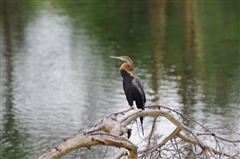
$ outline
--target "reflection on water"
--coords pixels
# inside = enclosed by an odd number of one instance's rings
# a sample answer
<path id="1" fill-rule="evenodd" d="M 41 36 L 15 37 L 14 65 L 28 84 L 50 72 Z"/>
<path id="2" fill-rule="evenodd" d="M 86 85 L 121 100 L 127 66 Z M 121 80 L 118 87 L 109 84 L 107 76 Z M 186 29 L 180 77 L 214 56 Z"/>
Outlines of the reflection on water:
<path id="1" fill-rule="evenodd" d="M 3 91 L 1 123 L 1 141 L 3 158 L 35 158 L 46 149 L 61 142 L 62 138 L 75 136 L 78 132 L 90 127 L 101 118 L 110 113 L 129 108 L 123 92 L 121 80 L 118 68 L 122 63 L 111 59 L 108 55 L 129 55 L 134 61 L 136 67 L 135 71 L 142 80 L 147 95 L 147 105 L 160 104 L 179 110 L 211 128 L 221 134 L 231 138 L 237 138 L 230 130 L 218 129 L 222 127 L 235 128 L 239 129 L 239 120 L 240 113 L 239 106 L 240 102 L 239 95 L 239 60 L 238 47 L 239 41 L 238 32 L 239 24 L 237 23 L 239 11 L 234 4 L 227 2 L 207 2 L 185 1 L 181 2 L 173 1 L 148 1 L 139 3 L 133 2 L 90 3 L 86 2 L 30 2 L 14 2 L 4 1 L 1 24 L 3 31 L 1 61 L 2 93 Z M 165 119 L 158 120 L 162 127 L 156 130 L 156 135 L 160 138 L 169 133 L 173 126 L 167 123 Z M 147 131 L 152 119 L 146 119 L 145 127 Z M 230 23 L 224 23 L 225 16 L 230 17 Z M 137 137 L 133 137 L 134 142 L 137 142 Z M 229 29 L 225 29 L 226 25 Z"/>

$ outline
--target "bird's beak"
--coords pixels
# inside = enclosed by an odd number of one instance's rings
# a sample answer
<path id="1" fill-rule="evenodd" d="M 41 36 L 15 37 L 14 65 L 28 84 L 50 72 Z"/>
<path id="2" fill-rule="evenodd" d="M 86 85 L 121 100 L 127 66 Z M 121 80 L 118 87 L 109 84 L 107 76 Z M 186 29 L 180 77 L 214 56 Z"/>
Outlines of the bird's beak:
<path id="1" fill-rule="evenodd" d="M 110 56 L 110 58 L 119 59 L 119 60 L 123 60 L 121 56 L 120 57 L 114 56 Z"/>

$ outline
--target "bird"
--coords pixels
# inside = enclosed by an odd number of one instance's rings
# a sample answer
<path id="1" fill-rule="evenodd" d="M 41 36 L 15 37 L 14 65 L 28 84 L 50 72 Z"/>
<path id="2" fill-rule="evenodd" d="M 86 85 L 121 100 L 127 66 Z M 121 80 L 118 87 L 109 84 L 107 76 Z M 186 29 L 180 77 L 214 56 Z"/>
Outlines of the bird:
<path id="1" fill-rule="evenodd" d="M 135 103 L 138 109 L 140 109 L 145 110 L 145 106 L 146 100 L 144 89 L 142 84 L 140 80 L 137 76 L 133 71 L 134 64 L 131 58 L 127 56 L 118 56 L 120 57 L 114 56 L 110 56 L 110 58 L 118 59 L 125 62 L 125 63 L 122 64 L 120 68 L 120 73 L 122 77 L 123 81 L 123 87 L 125 95 L 129 105 L 130 106 L 133 108 L 133 101 L 135 101 Z M 140 117 L 140 121 L 143 135 L 144 135 L 143 124 L 143 117 Z"/>

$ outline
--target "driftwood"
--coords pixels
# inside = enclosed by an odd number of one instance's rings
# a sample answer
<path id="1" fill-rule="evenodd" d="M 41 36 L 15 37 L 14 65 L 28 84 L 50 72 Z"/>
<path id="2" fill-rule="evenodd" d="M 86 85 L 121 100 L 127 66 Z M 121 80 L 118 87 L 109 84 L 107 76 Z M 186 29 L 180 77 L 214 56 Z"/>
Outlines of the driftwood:
<path id="1" fill-rule="evenodd" d="M 174 158 L 204 158 L 208 159 L 213 158 L 231 158 L 235 159 L 240 158 L 240 151 L 234 152 L 235 151 L 225 152 L 223 147 L 226 146 L 231 150 L 231 146 L 235 147 L 239 146 L 240 141 L 232 141 L 221 137 L 211 132 L 210 130 L 191 118 L 186 116 L 175 110 L 162 106 L 150 106 L 145 110 L 134 110 L 130 109 L 112 114 L 102 119 L 90 129 L 83 132 L 74 138 L 68 139 L 56 147 L 49 149 L 37 159 L 56 159 L 61 157 L 74 150 L 85 147 L 90 149 L 93 145 L 99 145 L 116 147 L 120 148 L 118 152 L 113 158 L 118 159 L 125 156 L 131 159 L 142 158 L 167 158 L 165 157 Z M 151 133 L 147 137 L 148 141 L 145 147 L 140 150 L 128 138 L 123 136 L 124 134 L 128 134 L 127 136 L 131 138 L 131 130 L 127 127 L 135 122 L 137 118 L 142 116 L 154 117 Z M 151 142 L 152 134 L 154 127 L 158 126 L 156 122 L 157 117 L 164 117 L 176 126 L 175 130 L 171 133 L 159 143 L 152 145 Z M 197 132 L 189 127 L 185 124 L 183 124 L 183 120 L 191 121 L 202 127 L 203 131 L 201 132 Z M 214 147 L 205 143 L 201 136 L 207 136 L 213 140 L 214 140 Z M 190 148 L 190 153 L 185 154 L 186 147 Z M 186 143 L 182 145 L 179 141 Z"/>

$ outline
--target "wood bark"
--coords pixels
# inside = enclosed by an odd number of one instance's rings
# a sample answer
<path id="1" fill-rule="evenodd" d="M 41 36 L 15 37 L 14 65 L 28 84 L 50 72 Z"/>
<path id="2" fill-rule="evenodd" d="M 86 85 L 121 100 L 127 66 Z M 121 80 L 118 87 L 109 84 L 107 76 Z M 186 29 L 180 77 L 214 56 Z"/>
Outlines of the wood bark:
<path id="1" fill-rule="evenodd" d="M 128 109 L 128 110 L 112 114 L 101 120 L 91 128 L 71 139 L 65 141 L 56 147 L 49 149 L 37 159 L 56 159 L 74 150 L 85 147 L 90 149 L 93 146 L 98 145 L 118 147 L 120 148 L 118 153 L 116 154 L 114 158 L 120 158 L 127 155 L 129 159 L 144 158 L 150 154 L 160 150 L 166 143 L 175 141 L 176 143 L 176 138 L 180 139 L 190 144 L 194 147 L 198 146 L 201 150 L 201 152 L 195 155 L 201 155 L 205 158 L 209 158 L 215 154 L 222 156 L 229 157 L 234 159 L 240 157 L 240 152 L 234 155 L 228 154 L 220 150 L 215 149 L 208 145 L 206 145 L 200 137 L 202 135 L 207 135 L 214 138 L 218 146 L 220 142 L 227 142 L 235 145 L 239 144 L 240 141 L 233 141 L 225 139 L 211 132 L 206 128 L 202 125 L 196 121 L 174 110 L 160 106 L 156 106 L 156 108 L 165 108 L 165 110 L 156 109 L 142 110 L 134 110 Z M 136 145 L 135 145 L 127 138 L 121 136 L 127 133 L 129 137 L 132 131 L 127 126 L 135 122 L 137 118 L 141 117 L 144 116 L 148 116 L 157 117 L 161 116 L 166 118 L 176 126 L 175 130 L 171 133 L 158 144 L 154 146 L 150 147 L 150 139 L 148 139 L 148 143 L 145 150 L 138 150 Z M 172 114 L 174 113 L 181 117 L 196 123 L 208 132 L 197 132 L 184 124 L 177 118 Z M 180 149 L 177 148 L 176 151 L 180 157 Z M 184 136 L 182 132 L 189 134 L 188 136 Z M 117 118 L 120 113 L 122 116 Z M 149 136 L 151 139 L 152 131 Z M 156 124 L 154 121 L 154 125 L 157 126 Z"/>

